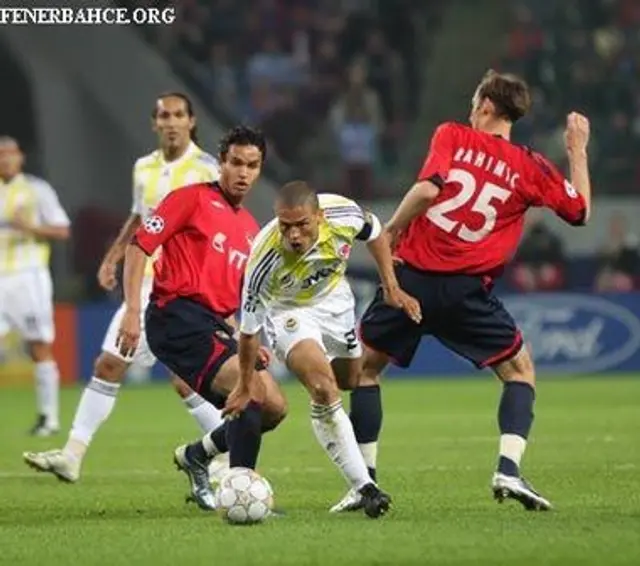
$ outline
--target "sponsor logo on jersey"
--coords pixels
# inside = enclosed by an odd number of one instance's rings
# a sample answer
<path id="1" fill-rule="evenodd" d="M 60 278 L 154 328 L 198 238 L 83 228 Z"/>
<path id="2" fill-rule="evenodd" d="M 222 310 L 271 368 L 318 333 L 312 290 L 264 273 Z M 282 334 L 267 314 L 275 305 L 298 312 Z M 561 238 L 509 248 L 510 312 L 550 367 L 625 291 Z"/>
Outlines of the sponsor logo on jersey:
<path id="1" fill-rule="evenodd" d="M 243 269 L 245 266 L 248 259 L 248 255 L 242 251 L 238 250 L 227 244 L 227 235 L 221 232 L 218 232 L 213 236 L 211 244 L 214 250 L 219 253 L 228 255 L 228 264 L 234 266 L 238 269 Z"/>
<path id="2" fill-rule="evenodd" d="M 301 289 L 307 289 L 313 286 L 337 272 L 342 264 L 337 262 L 336 264 L 329 266 L 321 268 L 302 281 Z"/>

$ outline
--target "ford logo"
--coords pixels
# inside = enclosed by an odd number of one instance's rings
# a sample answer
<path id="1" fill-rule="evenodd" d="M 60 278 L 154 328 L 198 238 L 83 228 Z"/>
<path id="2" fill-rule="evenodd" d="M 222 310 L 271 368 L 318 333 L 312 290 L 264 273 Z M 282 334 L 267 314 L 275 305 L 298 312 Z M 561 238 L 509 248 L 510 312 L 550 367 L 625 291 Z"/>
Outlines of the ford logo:
<path id="1" fill-rule="evenodd" d="M 602 297 L 571 294 L 549 294 L 505 298 L 505 305 L 516 320 L 523 333 L 525 342 L 531 345 L 532 354 L 539 368 L 547 372 L 584 373 L 602 371 L 623 363 L 637 352 L 640 347 L 640 321 L 635 314 L 623 306 L 615 304 Z"/>

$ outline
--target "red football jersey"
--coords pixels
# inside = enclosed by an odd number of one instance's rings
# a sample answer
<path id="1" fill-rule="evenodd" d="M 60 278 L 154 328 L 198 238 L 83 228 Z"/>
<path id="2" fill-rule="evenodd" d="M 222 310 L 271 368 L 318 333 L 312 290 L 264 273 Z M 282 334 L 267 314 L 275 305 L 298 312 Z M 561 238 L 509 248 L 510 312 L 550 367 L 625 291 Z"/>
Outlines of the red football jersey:
<path id="1" fill-rule="evenodd" d="M 148 255 L 152 255 L 158 247 L 162 246 L 161 258 L 154 264 L 155 274 L 152 295 L 152 300 L 160 307 L 178 297 L 190 298 L 226 318 L 238 310 L 241 298 L 242 280 L 252 242 L 259 230 L 257 222 L 246 209 L 232 207 L 216 184 L 207 183 L 188 186 L 171 192 L 136 232 L 134 241 Z"/>
<path id="2" fill-rule="evenodd" d="M 430 150 L 418 177 L 418 181 L 429 180 L 441 187 L 441 191 L 426 213 L 411 222 L 395 250 L 395 255 L 416 268 L 432 272 L 496 275 L 513 256 L 520 240 L 526 211 L 531 207 L 548 207 L 568 223 L 579 224 L 583 222 L 586 210 L 585 200 L 554 166 L 537 153 L 497 136 L 481 132 L 457 123 L 444 123 L 438 127 L 432 139 Z"/>

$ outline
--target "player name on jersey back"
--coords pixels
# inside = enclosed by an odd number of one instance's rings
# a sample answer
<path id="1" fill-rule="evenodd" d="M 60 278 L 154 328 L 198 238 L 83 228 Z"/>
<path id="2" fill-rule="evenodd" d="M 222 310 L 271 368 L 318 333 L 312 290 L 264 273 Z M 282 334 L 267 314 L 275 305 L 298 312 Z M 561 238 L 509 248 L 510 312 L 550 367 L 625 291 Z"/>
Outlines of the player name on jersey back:
<path id="1" fill-rule="evenodd" d="M 542 156 L 499 136 L 488 134 L 457 123 L 446 123 L 437 128 L 432 139 L 429 153 L 419 174 L 418 181 L 429 181 L 441 188 L 439 193 L 424 215 L 418 216 L 411 222 L 398 246 L 397 255 L 406 262 L 421 270 L 443 273 L 458 273 L 474 275 L 497 275 L 515 253 L 521 236 L 526 211 L 531 207 L 548 207 L 568 223 L 579 224 L 584 217 L 585 201 L 558 170 Z"/>
<path id="2" fill-rule="evenodd" d="M 513 190 L 516 188 L 516 184 L 520 178 L 520 173 L 514 170 L 503 160 L 482 150 L 463 147 L 459 147 L 454 153 L 453 162 L 465 163 L 491 174 L 498 179 L 504 182 L 504 185 Z"/>

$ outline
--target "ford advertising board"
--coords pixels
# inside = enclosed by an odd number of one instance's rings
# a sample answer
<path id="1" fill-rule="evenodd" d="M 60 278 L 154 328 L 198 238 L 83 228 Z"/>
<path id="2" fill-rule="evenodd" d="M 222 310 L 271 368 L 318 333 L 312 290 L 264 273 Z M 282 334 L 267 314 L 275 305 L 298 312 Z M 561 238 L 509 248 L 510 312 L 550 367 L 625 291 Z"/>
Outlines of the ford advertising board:
<path id="1" fill-rule="evenodd" d="M 504 301 L 507 307 L 517 321 L 530 348 L 539 371 L 551 373 L 578 373 L 614 370 L 625 366 L 640 354 L 640 309 L 637 303 L 639 297 L 634 297 L 633 304 L 627 304 L 628 295 L 617 298 L 603 296 L 571 294 L 551 294 L 514 297 Z"/>
<path id="2" fill-rule="evenodd" d="M 516 320 L 533 355 L 538 373 L 550 375 L 573 374 L 587 374 L 601 372 L 640 372 L 640 294 L 585 294 L 556 293 L 548 294 L 514 295 L 503 297 L 503 301 Z M 434 339 L 426 338 L 419 348 L 411 368 L 407 370 L 392 368 L 387 373 L 398 376 L 451 376 L 477 373 L 470 363 L 447 351 Z"/>
<path id="3" fill-rule="evenodd" d="M 516 319 L 534 356 L 538 373 L 552 376 L 623 372 L 640 374 L 640 293 L 618 294 L 559 294 L 504 295 L 503 301 Z M 106 302 L 76 307 L 72 305 L 58 305 L 56 309 L 57 340 L 56 354 L 67 382 L 89 379 L 93 372 L 93 363 L 100 350 L 104 333 L 118 304 Z M 411 368 L 404 370 L 393 367 L 388 368 L 387 375 L 401 377 L 432 377 L 483 376 L 470 363 L 449 351 L 432 338 L 425 338 L 418 350 Z M 27 383 L 32 379 L 32 369 L 19 340 L 14 342 L 8 337 L 0 345 L 0 357 L 4 357 L 2 385 L 18 381 Z M 143 382 L 149 379 L 167 380 L 168 371 L 158 363 L 151 372 L 134 367 L 129 380 Z M 367 305 L 375 291 L 375 284 L 354 282 L 353 286 L 357 297 L 359 315 Z M 278 377 L 287 377 L 285 368 L 275 366 L 271 368 Z"/>

